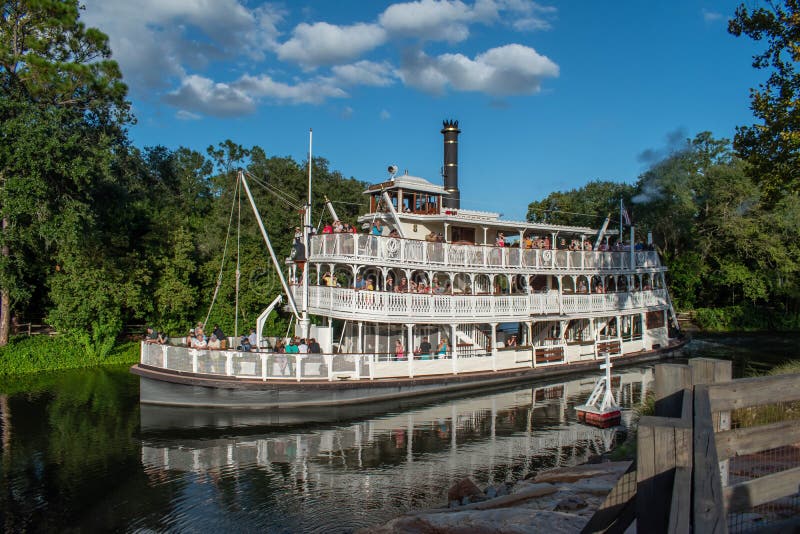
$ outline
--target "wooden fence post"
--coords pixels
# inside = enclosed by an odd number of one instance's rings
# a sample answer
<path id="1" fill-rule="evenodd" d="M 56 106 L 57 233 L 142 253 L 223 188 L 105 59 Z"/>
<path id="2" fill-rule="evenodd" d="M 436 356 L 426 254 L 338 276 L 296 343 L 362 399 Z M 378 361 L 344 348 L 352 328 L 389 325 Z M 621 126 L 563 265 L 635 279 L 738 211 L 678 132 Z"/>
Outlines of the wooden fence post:
<path id="1" fill-rule="evenodd" d="M 692 381 L 693 385 L 706 385 L 720 383 L 726 383 L 732 381 L 732 362 L 728 360 L 721 360 L 709 358 L 696 358 L 688 361 L 692 371 Z M 731 411 L 724 411 L 711 414 L 715 432 L 730 430 L 731 426 Z M 729 462 L 727 459 L 720 462 L 720 472 L 722 487 L 728 486 L 729 480 Z"/>
<path id="2" fill-rule="evenodd" d="M 681 417 L 683 400 L 683 390 L 692 387 L 692 370 L 689 366 L 678 364 L 656 364 L 654 372 L 655 415 L 663 417 Z"/>

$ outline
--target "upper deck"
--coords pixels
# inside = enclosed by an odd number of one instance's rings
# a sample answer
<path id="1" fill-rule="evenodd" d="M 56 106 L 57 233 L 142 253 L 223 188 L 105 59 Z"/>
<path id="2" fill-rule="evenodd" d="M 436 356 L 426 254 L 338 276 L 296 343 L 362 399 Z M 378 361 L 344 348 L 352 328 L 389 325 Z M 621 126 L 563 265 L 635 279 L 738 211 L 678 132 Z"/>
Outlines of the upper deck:
<path id="1" fill-rule="evenodd" d="M 664 270 L 655 251 L 592 251 L 506 247 L 437 242 L 360 234 L 335 233 L 314 236 L 311 240 L 309 261 L 313 263 L 368 263 L 380 266 L 418 268 L 425 266 L 434 266 L 455 272 L 479 272 L 494 273 L 519 272 L 563 274 L 582 273 L 657 271 Z"/>

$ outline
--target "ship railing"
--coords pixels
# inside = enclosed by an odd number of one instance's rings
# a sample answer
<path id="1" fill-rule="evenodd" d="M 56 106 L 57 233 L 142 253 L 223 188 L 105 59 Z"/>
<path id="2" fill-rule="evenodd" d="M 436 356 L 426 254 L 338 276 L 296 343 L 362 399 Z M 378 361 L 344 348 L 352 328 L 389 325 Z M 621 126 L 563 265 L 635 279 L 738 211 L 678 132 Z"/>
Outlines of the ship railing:
<path id="1" fill-rule="evenodd" d="M 317 314 L 337 314 L 368 319 L 405 318 L 410 317 L 426 319 L 458 318 L 489 319 L 496 317 L 517 317 L 541 315 L 595 313 L 662 307 L 668 305 L 666 291 L 662 289 L 629 292 L 594 294 L 563 294 L 553 291 L 526 294 L 496 295 L 401 293 L 321 286 L 309 286 L 310 312 Z M 301 298 L 301 288 L 294 285 L 295 298 Z"/>
<path id="2" fill-rule="evenodd" d="M 311 260 L 393 262 L 400 262 L 409 264 L 436 265 L 471 268 L 562 270 L 612 271 L 636 268 L 656 268 L 662 266 L 656 251 L 573 251 L 561 249 L 527 249 L 456 243 L 427 242 L 419 240 L 361 234 L 336 233 L 318 235 L 311 238 Z"/>

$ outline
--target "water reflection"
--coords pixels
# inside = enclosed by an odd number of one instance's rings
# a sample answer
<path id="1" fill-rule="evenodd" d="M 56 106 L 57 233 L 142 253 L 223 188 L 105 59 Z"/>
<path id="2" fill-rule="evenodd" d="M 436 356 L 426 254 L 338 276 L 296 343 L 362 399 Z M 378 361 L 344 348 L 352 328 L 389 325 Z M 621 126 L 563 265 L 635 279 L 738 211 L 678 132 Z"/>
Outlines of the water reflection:
<path id="1" fill-rule="evenodd" d="M 402 412 L 326 426 L 268 429 L 237 436 L 198 435 L 177 440 L 156 435 L 142 438 L 142 465 L 155 484 L 179 480 L 189 483 L 177 509 L 170 512 L 195 526 L 213 524 L 215 529 L 245 525 L 258 529 L 346 531 L 383 521 L 411 509 L 445 506 L 447 489 L 457 480 L 470 475 L 479 485 L 517 479 L 544 468 L 582 463 L 590 456 L 610 450 L 624 436 L 625 428 L 597 429 L 575 423 L 573 406 L 583 403 L 595 384 L 593 376 L 559 383 L 540 383 L 474 397 L 435 402 Z M 626 407 L 641 401 L 653 376 L 650 368 L 623 369 L 615 376 L 615 392 Z M 200 511 L 192 504 L 197 499 L 214 505 Z M 632 415 L 626 412 L 624 422 Z"/>

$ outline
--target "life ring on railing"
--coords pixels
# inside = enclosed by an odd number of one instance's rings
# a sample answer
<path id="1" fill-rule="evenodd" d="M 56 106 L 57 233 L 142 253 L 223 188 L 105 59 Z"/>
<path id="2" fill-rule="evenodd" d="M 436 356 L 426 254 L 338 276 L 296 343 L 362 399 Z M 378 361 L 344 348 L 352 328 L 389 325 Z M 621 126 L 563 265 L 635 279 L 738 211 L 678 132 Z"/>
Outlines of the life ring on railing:
<path id="1" fill-rule="evenodd" d="M 641 251 L 636 253 L 636 260 L 638 265 L 643 265 L 645 261 L 645 256 L 644 252 L 641 252 Z"/>
<path id="2" fill-rule="evenodd" d="M 542 253 L 542 257 L 544 261 L 548 262 L 551 261 L 552 257 L 552 251 L 550 250 L 544 250 Z"/>
<path id="3" fill-rule="evenodd" d="M 400 248 L 400 243 L 398 239 L 394 238 L 389 238 L 386 243 L 386 249 L 387 255 L 391 257 L 395 257 L 398 255 Z"/>

